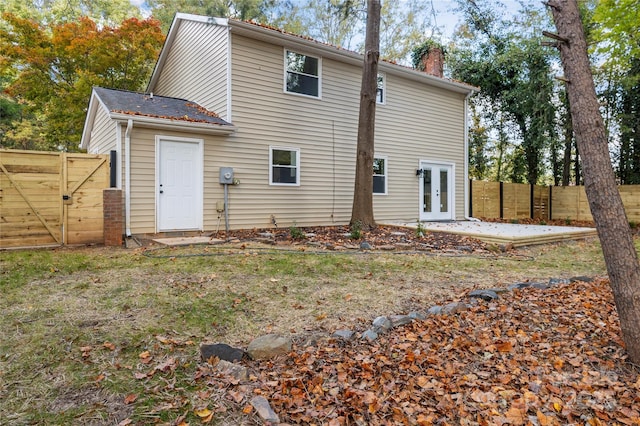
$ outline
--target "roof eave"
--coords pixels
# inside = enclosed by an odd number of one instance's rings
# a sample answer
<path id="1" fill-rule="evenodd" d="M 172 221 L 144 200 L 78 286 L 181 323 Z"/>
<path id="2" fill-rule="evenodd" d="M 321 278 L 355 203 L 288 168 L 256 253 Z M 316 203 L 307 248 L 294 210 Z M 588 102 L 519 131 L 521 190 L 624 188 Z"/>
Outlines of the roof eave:
<path id="1" fill-rule="evenodd" d="M 167 130 L 182 131 L 193 133 L 195 132 L 213 135 L 227 135 L 236 131 L 236 127 L 230 124 L 217 124 L 202 122 L 195 122 L 180 120 L 143 116 L 134 114 L 116 113 L 110 113 L 110 118 L 116 121 L 125 122 L 132 120 L 134 124 L 140 127 L 144 127 Z"/>

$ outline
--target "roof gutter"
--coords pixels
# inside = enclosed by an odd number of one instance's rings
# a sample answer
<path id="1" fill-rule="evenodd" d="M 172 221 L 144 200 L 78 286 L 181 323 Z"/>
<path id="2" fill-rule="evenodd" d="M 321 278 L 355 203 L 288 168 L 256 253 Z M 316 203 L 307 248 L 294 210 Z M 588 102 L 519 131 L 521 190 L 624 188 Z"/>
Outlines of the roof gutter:
<path id="1" fill-rule="evenodd" d="M 236 131 L 236 127 L 230 124 L 216 124 L 201 122 L 192 122 L 179 120 L 165 119 L 131 114 L 115 113 L 110 113 L 110 118 L 117 121 L 128 122 L 133 121 L 138 127 L 149 127 L 168 130 L 204 133 L 214 135 L 227 135 Z"/>

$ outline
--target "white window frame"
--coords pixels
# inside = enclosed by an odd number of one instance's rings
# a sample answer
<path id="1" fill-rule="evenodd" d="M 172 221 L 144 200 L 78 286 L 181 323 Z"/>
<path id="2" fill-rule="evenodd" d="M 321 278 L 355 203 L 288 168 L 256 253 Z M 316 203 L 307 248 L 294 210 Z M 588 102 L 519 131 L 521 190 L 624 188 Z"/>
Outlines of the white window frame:
<path id="1" fill-rule="evenodd" d="M 382 78 L 382 84 L 378 83 L 377 82 L 376 97 L 376 103 L 380 105 L 385 105 L 386 103 L 386 99 L 387 95 L 386 90 L 386 74 L 384 73 L 378 73 L 377 75 L 377 79 Z M 379 93 L 380 89 L 382 92 L 382 99 L 380 99 Z"/>
<path id="2" fill-rule="evenodd" d="M 283 93 L 315 99 L 321 99 L 322 95 L 322 58 L 320 57 L 285 48 L 283 50 L 284 63 L 283 84 Z M 301 73 L 295 72 L 293 73 L 299 74 L 317 79 L 318 85 L 318 94 L 317 96 L 300 93 L 287 90 L 287 76 L 290 71 L 288 69 L 288 52 L 290 52 L 299 55 L 313 58 L 317 60 L 317 76 Z"/>
<path id="3" fill-rule="evenodd" d="M 374 178 L 376 176 L 380 177 L 380 176 L 384 177 L 384 192 L 373 192 L 373 187 L 372 190 L 373 195 L 387 195 L 388 193 L 388 157 L 386 156 L 380 156 L 376 155 L 375 157 L 374 155 L 374 162 L 377 160 L 383 160 L 384 162 L 384 174 L 373 174 Z"/>
<path id="4" fill-rule="evenodd" d="M 279 146 L 269 146 L 269 186 L 300 186 L 300 170 L 301 166 L 300 161 L 300 148 L 285 147 Z M 273 182 L 273 170 L 274 166 L 273 161 L 273 151 L 275 150 L 288 151 L 296 153 L 296 183 Z"/>

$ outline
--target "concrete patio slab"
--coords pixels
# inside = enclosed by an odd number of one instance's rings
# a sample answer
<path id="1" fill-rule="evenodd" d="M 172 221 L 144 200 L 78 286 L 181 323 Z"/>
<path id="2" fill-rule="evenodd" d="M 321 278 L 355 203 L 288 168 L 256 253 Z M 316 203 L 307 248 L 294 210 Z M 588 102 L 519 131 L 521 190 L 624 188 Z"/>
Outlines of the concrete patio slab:
<path id="1" fill-rule="evenodd" d="M 516 224 L 476 221 L 457 221 L 453 222 L 421 222 L 422 227 L 429 232 L 444 232 L 458 234 L 476 238 L 487 243 L 506 244 L 511 244 L 515 247 L 538 244 L 542 244 L 597 237 L 597 232 L 595 228 Z M 385 224 L 396 226 L 401 226 L 416 229 L 418 225 L 417 222 L 396 222 Z"/>

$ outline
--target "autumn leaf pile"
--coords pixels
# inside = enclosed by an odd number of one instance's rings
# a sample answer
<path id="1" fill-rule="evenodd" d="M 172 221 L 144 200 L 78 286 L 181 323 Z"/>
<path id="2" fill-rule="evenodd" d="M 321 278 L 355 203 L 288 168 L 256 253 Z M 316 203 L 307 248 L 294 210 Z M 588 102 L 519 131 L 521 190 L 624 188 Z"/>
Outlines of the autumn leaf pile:
<path id="1" fill-rule="evenodd" d="M 251 409 L 246 403 L 253 395 L 260 394 L 266 397 L 282 422 L 293 424 L 360 425 L 404 424 L 413 425 L 640 425 L 640 379 L 637 368 L 626 362 L 617 316 L 606 279 L 590 283 L 577 283 L 555 287 L 549 290 L 525 289 L 505 294 L 496 302 L 480 302 L 468 311 L 448 316 L 433 316 L 393 330 L 372 343 L 331 340 L 316 347 L 298 348 L 286 357 L 268 362 L 246 362 L 253 373 L 250 385 L 234 385 L 233 381 L 209 381 L 210 386 L 225 387 L 228 399 Z M 200 369 L 199 378 L 208 377 Z"/>

